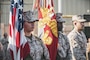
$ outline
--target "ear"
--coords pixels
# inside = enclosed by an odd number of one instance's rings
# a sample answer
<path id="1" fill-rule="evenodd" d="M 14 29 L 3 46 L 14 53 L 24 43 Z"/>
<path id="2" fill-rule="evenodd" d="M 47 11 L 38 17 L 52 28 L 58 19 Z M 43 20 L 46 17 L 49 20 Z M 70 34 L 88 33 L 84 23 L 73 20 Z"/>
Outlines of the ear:
<path id="1" fill-rule="evenodd" d="M 76 25 L 78 23 L 75 22 L 74 24 Z"/>
<path id="2" fill-rule="evenodd" d="M 73 25 L 76 25 L 78 23 L 75 21 L 73 21 Z"/>

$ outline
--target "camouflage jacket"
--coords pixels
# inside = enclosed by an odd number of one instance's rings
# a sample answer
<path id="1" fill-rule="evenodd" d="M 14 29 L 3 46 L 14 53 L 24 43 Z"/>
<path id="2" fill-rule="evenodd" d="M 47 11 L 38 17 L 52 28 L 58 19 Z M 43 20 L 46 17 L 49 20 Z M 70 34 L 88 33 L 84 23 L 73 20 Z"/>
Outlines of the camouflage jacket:
<path id="1" fill-rule="evenodd" d="M 3 52 L 4 54 L 3 50 L 3 46 L 0 41 L 0 60 L 3 60 L 4 57 Z"/>
<path id="2" fill-rule="evenodd" d="M 70 41 L 70 45 L 72 53 L 72 56 L 73 60 L 86 60 L 86 55 L 85 57 L 86 52 L 86 48 L 87 42 L 85 35 L 81 30 L 81 32 L 77 32 L 75 29 L 71 31 L 68 35 L 69 41 Z"/>
<path id="3" fill-rule="evenodd" d="M 25 57 L 24 60 L 50 60 L 49 53 L 47 47 L 43 44 L 42 40 L 37 37 L 33 35 L 31 36 L 33 37 L 26 37 L 28 43 L 30 47 L 30 54 Z M 7 54 L 8 52 L 8 60 L 12 60 L 10 52 L 10 50 L 8 50 Z"/>
<path id="4" fill-rule="evenodd" d="M 28 55 L 26 59 L 25 57 L 25 60 L 30 60 L 28 59 L 35 60 L 50 60 L 49 55 L 49 53 L 47 47 L 43 44 L 42 40 L 37 37 L 33 35 L 31 36 L 33 37 L 26 37 L 26 38 L 28 41 L 30 48 L 30 52 L 29 57 Z"/>
<path id="5" fill-rule="evenodd" d="M 59 31 L 59 34 L 58 35 L 60 36 L 58 37 L 58 55 L 57 56 L 58 56 L 57 58 L 57 60 L 73 60 L 71 58 L 70 44 L 69 44 L 69 41 L 66 35 L 64 35 L 62 32 Z M 59 57 L 61 57 L 59 58 Z M 58 55 L 59 55 L 59 56 Z"/>
<path id="6" fill-rule="evenodd" d="M 8 43 L 8 38 L 3 38 L 0 42 L 2 43 L 3 47 L 3 52 L 4 60 L 7 60 L 7 49 L 8 45 L 9 41 Z"/>

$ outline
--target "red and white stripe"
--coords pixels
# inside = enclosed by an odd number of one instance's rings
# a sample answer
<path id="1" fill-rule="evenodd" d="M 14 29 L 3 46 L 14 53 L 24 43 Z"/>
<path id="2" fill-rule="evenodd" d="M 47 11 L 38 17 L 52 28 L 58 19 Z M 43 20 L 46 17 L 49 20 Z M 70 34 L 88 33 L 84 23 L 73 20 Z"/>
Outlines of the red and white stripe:
<path id="1" fill-rule="evenodd" d="M 19 13 L 18 8 L 14 7 L 15 8 L 11 8 L 14 10 L 10 11 L 10 15 L 9 26 L 9 30 L 10 28 L 9 33 L 9 49 L 11 54 L 12 60 L 24 60 L 25 57 L 29 54 L 30 50 L 28 43 L 25 36 L 24 35 L 24 30 L 23 29 L 20 31 L 18 31 L 16 27 L 18 27 L 15 25 L 19 22 L 16 21 L 19 19 L 17 19 L 19 15 L 17 15 L 18 11 Z M 19 1 L 20 0 L 15 1 L 17 0 L 12 0 L 18 3 Z M 13 12 L 13 13 L 12 14 L 12 12 Z"/>

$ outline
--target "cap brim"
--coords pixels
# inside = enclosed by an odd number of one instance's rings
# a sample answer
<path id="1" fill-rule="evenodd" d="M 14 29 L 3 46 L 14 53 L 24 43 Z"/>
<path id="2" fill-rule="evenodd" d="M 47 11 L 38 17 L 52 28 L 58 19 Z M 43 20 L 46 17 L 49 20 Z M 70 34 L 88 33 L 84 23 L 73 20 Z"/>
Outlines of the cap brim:
<path id="1" fill-rule="evenodd" d="M 56 21 L 59 22 L 65 23 L 65 21 Z"/>
<path id="2" fill-rule="evenodd" d="M 58 19 L 56 19 L 58 23 L 59 22 L 65 23 L 65 21 L 62 17 Z"/>
<path id="3" fill-rule="evenodd" d="M 34 22 L 39 20 L 37 19 L 33 19 L 31 20 L 27 21 L 29 22 Z"/>
<path id="4" fill-rule="evenodd" d="M 81 22 L 86 22 L 86 20 L 84 19 L 82 19 L 77 21 Z"/>

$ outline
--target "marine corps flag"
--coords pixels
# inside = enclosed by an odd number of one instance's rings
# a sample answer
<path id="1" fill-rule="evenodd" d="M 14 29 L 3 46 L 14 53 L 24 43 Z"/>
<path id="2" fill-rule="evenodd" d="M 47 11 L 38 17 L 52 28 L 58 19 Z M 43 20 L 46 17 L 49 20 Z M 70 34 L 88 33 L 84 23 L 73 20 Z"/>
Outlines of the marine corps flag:
<path id="1" fill-rule="evenodd" d="M 56 17 L 54 11 L 53 0 L 36 0 L 35 6 L 33 7 L 38 8 L 38 15 L 39 19 L 38 26 L 38 35 L 43 41 L 46 45 L 49 51 L 50 56 L 50 60 L 56 60 L 57 49 L 58 41 L 58 36 L 57 27 L 57 23 L 55 19 Z"/>

